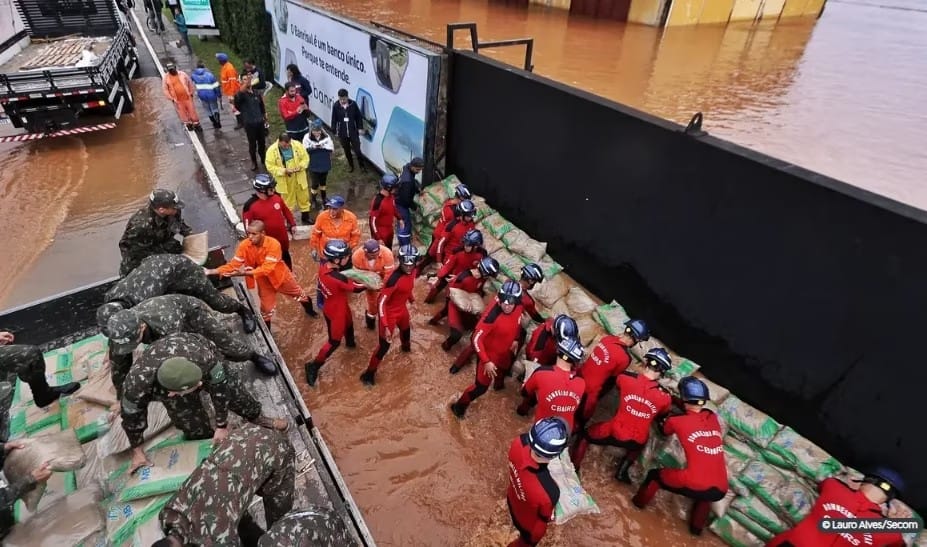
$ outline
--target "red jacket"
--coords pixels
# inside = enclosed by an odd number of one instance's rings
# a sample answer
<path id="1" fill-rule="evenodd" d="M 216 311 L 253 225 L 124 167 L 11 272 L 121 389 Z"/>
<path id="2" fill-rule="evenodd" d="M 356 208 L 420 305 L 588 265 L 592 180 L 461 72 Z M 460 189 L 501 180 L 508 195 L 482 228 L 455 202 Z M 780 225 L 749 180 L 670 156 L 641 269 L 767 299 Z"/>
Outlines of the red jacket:
<path id="1" fill-rule="evenodd" d="M 371 231 L 375 238 L 384 240 L 389 239 L 394 233 L 394 224 L 401 219 L 395 204 L 395 198 L 391 195 L 384 196 L 381 192 L 373 197 L 369 213 L 369 219 Z"/>
<path id="2" fill-rule="evenodd" d="M 388 329 L 392 329 L 398 317 L 408 313 L 407 303 L 413 303 L 414 274 L 406 274 L 400 269 L 396 269 L 388 277 L 378 297 L 378 314 L 381 322 Z"/>
<path id="3" fill-rule="evenodd" d="M 483 295 L 483 288 L 487 278 L 474 276 L 470 270 L 466 270 L 456 276 L 449 284 L 449 288 L 455 288 L 463 290 L 470 293 L 479 294 Z"/>
<path id="4" fill-rule="evenodd" d="M 549 417 L 557 416 L 565 420 L 569 427 L 568 431 L 573 431 L 574 419 L 585 391 L 585 384 L 584 380 L 571 371 L 564 370 L 556 366 L 542 366 L 529 377 L 523 389 L 523 395 L 537 398 L 534 422 Z"/>
<path id="5" fill-rule="evenodd" d="M 515 526 L 528 534 L 535 543 L 539 542 L 546 532 L 548 523 L 554 519 L 554 511 L 560 495 L 559 488 L 548 471 L 547 464 L 540 464 L 532 458 L 527 434 L 522 434 L 511 443 L 508 456 L 509 484 L 507 491 L 507 501 Z"/>
<path id="6" fill-rule="evenodd" d="M 444 230 L 447 224 L 455 218 L 455 212 L 456 206 L 459 201 L 457 198 L 452 198 L 445 201 L 442 207 L 441 214 L 436 224 L 433 237 L 438 238 L 444 234 Z"/>
<path id="7" fill-rule="evenodd" d="M 820 494 L 808 515 L 793 528 L 773 538 L 767 545 L 776 546 L 788 541 L 795 547 L 832 547 L 867 546 L 900 547 L 905 545 L 902 535 L 898 533 L 822 533 L 818 527 L 823 518 L 845 518 L 874 519 L 883 518 L 882 508 L 868 499 L 863 493 L 852 489 L 837 478 L 828 478 L 819 483 L 818 490 Z"/>
<path id="8" fill-rule="evenodd" d="M 585 379 L 590 393 L 597 392 L 609 381 L 628 368 L 630 361 L 630 356 L 626 347 L 617 336 L 606 335 L 602 338 L 578 371 L 579 375 Z"/>
<path id="9" fill-rule="evenodd" d="M 485 249 L 481 248 L 474 248 L 472 252 L 467 252 L 461 247 L 457 247 L 450 253 L 436 275 L 440 278 L 444 278 L 450 275 L 456 276 L 460 273 L 469 269 L 475 268 L 481 259 L 487 256 Z"/>
<path id="10" fill-rule="evenodd" d="M 253 196 L 244 203 L 242 218 L 246 229 L 251 222 L 258 220 L 264 222 L 266 234 L 279 242 L 283 251 L 287 251 L 289 247 L 289 234 L 287 226 L 295 226 L 296 224 L 293 214 L 279 195 L 275 194 L 265 199 Z"/>
<path id="11" fill-rule="evenodd" d="M 720 424 L 715 413 L 707 409 L 701 411 L 668 418 L 663 425 L 663 433 L 667 435 L 676 434 L 685 453 L 687 465 L 685 469 L 686 488 L 699 491 L 715 488 L 723 492 L 728 491 L 728 480 L 723 447 L 723 438 Z"/>
<path id="12" fill-rule="evenodd" d="M 634 373 L 626 371 L 619 375 L 616 382 L 619 392 L 619 403 L 616 413 L 609 423 L 611 430 L 611 437 L 624 441 L 632 441 L 642 444 L 647 442 L 652 422 L 670 411 L 672 404 L 672 396 L 655 381 Z"/>
<path id="13" fill-rule="evenodd" d="M 534 298 L 529 294 L 527 290 L 524 290 L 522 296 L 521 304 L 524 308 L 525 312 L 537 323 L 543 323 L 545 320 L 539 312 Z"/>
<path id="14" fill-rule="evenodd" d="M 499 303 L 495 302 L 483 313 L 474 330 L 472 337 L 472 342 L 480 363 L 484 363 L 497 360 L 499 355 L 509 352 L 518 335 L 520 324 L 521 309 L 519 305 L 509 314 L 504 313 Z"/>
<path id="15" fill-rule="evenodd" d="M 534 330 L 525 348 L 525 354 L 527 359 L 535 361 L 544 366 L 553 366 L 557 358 L 557 344 L 551 329 L 555 318 L 549 318 Z"/>
<path id="16" fill-rule="evenodd" d="M 299 107 L 306 104 L 302 96 L 301 97 L 298 93 L 292 101 L 285 93 L 278 101 L 278 105 L 281 116 L 284 121 L 289 121 L 301 114 L 297 111 Z"/>
<path id="17" fill-rule="evenodd" d="M 466 222 L 460 218 L 456 218 L 450 222 L 446 226 L 437 248 L 437 255 L 442 261 L 451 250 L 461 246 L 464 235 L 471 229 L 475 227 L 475 222 Z"/>
<path id="18" fill-rule="evenodd" d="M 344 319 L 345 314 L 350 315 L 350 310 L 348 296 L 353 293 L 363 292 L 366 287 L 346 277 L 328 262 L 323 262 L 319 268 L 319 289 L 324 296 L 323 313 L 330 319 Z"/>

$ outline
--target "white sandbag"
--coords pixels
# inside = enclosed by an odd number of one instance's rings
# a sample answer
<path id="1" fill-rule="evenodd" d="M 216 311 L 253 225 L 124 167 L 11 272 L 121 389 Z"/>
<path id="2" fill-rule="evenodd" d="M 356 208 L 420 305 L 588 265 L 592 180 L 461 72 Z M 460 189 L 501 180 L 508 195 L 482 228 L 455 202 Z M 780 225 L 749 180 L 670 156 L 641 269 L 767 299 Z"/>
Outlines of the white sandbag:
<path id="1" fill-rule="evenodd" d="M 560 526 L 575 517 L 586 514 L 599 514 L 601 511 L 593 499 L 583 488 L 567 452 L 565 450 L 558 458 L 550 462 L 548 469 L 552 477 L 560 489 L 560 496 L 554 511 L 554 522 Z"/>
<path id="2" fill-rule="evenodd" d="M 458 288 L 449 288 L 449 296 L 452 302 L 462 311 L 476 315 L 481 314 L 485 308 L 485 303 L 480 295 L 476 293 L 471 293 Z"/>
<path id="3" fill-rule="evenodd" d="M 483 233 L 483 247 L 488 254 L 492 254 L 496 252 L 505 246 L 503 242 L 499 239 L 494 237 L 487 233 Z"/>
<path id="4" fill-rule="evenodd" d="M 59 500 L 23 523 L 15 526 L 4 540 L 6 547 L 56 547 L 78 545 L 105 529 L 104 516 L 99 505 L 102 498 L 102 491 L 98 486 L 79 490 Z"/>
<path id="5" fill-rule="evenodd" d="M 507 248 L 513 253 L 520 256 L 529 261 L 533 262 L 537 262 L 546 254 L 547 244 L 535 240 L 522 230 L 516 228 L 503 235 L 501 239 Z"/>
<path id="6" fill-rule="evenodd" d="M 47 461 L 52 471 L 70 471 L 82 467 L 86 460 L 84 453 L 74 431 L 70 429 L 50 434 L 16 440 L 24 447 L 10 451 L 6 458 L 3 469 L 5 475 L 10 482 L 17 482 L 30 474 Z M 45 485 L 41 485 L 22 496 L 28 511 L 35 511 L 45 490 Z"/>
<path id="7" fill-rule="evenodd" d="M 312 225 L 299 225 L 295 227 L 295 228 L 291 236 L 293 240 L 307 240 L 310 238 L 313 227 Z"/>
<path id="8" fill-rule="evenodd" d="M 719 413 L 729 426 L 758 447 L 765 449 L 782 428 L 782 425 L 766 414 L 742 401 L 734 395 L 729 395 L 719 406 Z"/>
<path id="9" fill-rule="evenodd" d="M 630 319 L 626 311 L 620 304 L 613 300 L 612 302 L 597 307 L 593 315 L 596 320 L 609 334 L 616 335 L 624 332 L 625 324 Z"/>
<path id="10" fill-rule="evenodd" d="M 212 451 L 212 439 L 184 441 L 181 434 L 175 438 L 167 440 L 147 450 L 146 454 L 153 465 L 145 467 L 134 473 L 129 473 L 129 464 L 118 470 L 107 479 L 108 488 L 119 492 L 117 497 L 120 502 L 128 502 L 176 491 L 190 475 Z"/>
<path id="11" fill-rule="evenodd" d="M 754 522 L 765 530 L 773 535 L 781 533 L 790 528 L 789 524 L 785 522 L 770 508 L 758 498 L 738 496 L 731 504 L 731 509 L 738 511 L 749 518 Z"/>
<path id="12" fill-rule="evenodd" d="M 183 238 L 183 249 L 182 254 L 188 258 L 196 264 L 201 266 L 205 264 L 208 258 L 208 232 L 202 232 L 200 233 L 188 235 Z"/>
<path id="13" fill-rule="evenodd" d="M 546 309 L 551 309 L 555 303 L 565 297 L 570 288 L 566 282 L 566 276 L 559 274 L 546 279 L 534 287 L 530 292 L 537 302 Z"/>
<path id="14" fill-rule="evenodd" d="M 582 288 L 578 286 L 570 288 L 565 298 L 567 305 L 573 317 L 592 314 L 596 310 L 597 304 Z"/>
<path id="15" fill-rule="evenodd" d="M 576 322 L 579 329 L 580 340 L 584 345 L 588 345 L 590 343 L 596 338 L 601 336 L 606 331 L 596 322 L 591 314 L 586 315 L 576 316 L 573 317 Z"/>
<path id="16" fill-rule="evenodd" d="M 24 522 L 36 514 L 41 512 L 62 498 L 78 490 L 74 471 L 54 472 L 47 481 L 39 484 L 14 504 L 13 509 L 14 521 L 19 522 Z"/>
<path id="17" fill-rule="evenodd" d="M 346 277 L 359 283 L 372 290 L 379 290 L 382 286 L 382 279 L 379 274 L 375 272 L 351 268 L 340 272 Z"/>
<path id="18" fill-rule="evenodd" d="M 136 542 L 136 532 L 139 528 L 143 529 L 146 536 L 151 536 L 151 522 L 158 523 L 158 515 L 161 510 L 170 500 L 173 494 L 160 495 L 127 502 L 121 502 L 116 499 L 108 499 L 106 505 L 106 544 L 113 547 L 149 547 L 156 539 L 147 543 Z"/>
<path id="19" fill-rule="evenodd" d="M 736 547 L 763 547 L 765 542 L 756 536 L 728 515 L 715 519 L 710 526 L 709 530 L 726 542 L 729 545 Z"/>
<path id="20" fill-rule="evenodd" d="M 73 397 L 79 399 L 109 407 L 115 406 L 118 401 L 115 388 L 112 382 L 111 369 L 107 363 L 101 370 L 90 375 L 88 380 L 78 391 L 74 393 Z"/>
<path id="21" fill-rule="evenodd" d="M 717 517 L 723 517 L 737 495 L 733 489 L 729 489 L 724 498 L 720 500 L 711 503 L 711 512 Z"/>
<path id="22" fill-rule="evenodd" d="M 120 453 L 129 449 L 131 445 L 122 426 L 121 416 L 117 416 L 113 422 L 109 431 L 99 439 L 100 456 L 105 458 L 110 455 Z M 144 434 L 144 440 L 149 440 L 171 425 L 171 421 L 166 409 L 160 402 L 154 401 L 148 404 L 148 426 Z"/>
<path id="23" fill-rule="evenodd" d="M 783 490 L 788 488 L 790 482 L 784 473 L 773 466 L 761 460 L 757 459 L 750 462 L 743 468 L 738 480 L 769 507 L 779 507 L 779 499 Z"/>
<path id="24" fill-rule="evenodd" d="M 790 427 L 783 427 L 770 442 L 763 453 L 764 459 L 780 467 L 793 470 L 810 480 L 817 482 L 841 472 L 843 466 L 835 458 L 813 443 L 800 435 Z"/>
<path id="25" fill-rule="evenodd" d="M 540 364 L 534 361 L 525 359 L 521 361 L 525 372 L 524 382 L 527 382 L 533 373 L 540 368 Z"/>
<path id="26" fill-rule="evenodd" d="M 82 444 L 82 450 L 85 456 L 85 465 L 76 471 L 76 484 L 80 488 L 99 484 L 104 476 L 103 469 L 103 458 L 100 456 L 98 448 L 99 439 Z"/>

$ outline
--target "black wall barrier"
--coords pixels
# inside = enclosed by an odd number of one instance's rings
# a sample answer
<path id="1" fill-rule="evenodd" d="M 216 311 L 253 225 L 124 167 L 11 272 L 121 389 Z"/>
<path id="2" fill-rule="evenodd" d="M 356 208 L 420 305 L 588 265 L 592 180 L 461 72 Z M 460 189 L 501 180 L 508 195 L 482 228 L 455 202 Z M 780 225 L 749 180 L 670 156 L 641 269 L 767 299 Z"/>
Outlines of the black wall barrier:
<path id="1" fill-rule="evenodd" d="M 549 252 L 579 281 L 606 301 L 615 298 L 632 314 L 649 320 L 661 340 L 701 365 L 705 374 L 856 468 L 878 463 L 894 466 L 906 476 L 909 502 L 927 513 L 927 430 L 923 422 L 927 372 L 921 335 L 927 326 L 927 213 L 709 136 L 698 138 L 683 134 L 680 126 L 468 52 L 454 52 L 449 107 L 448 168 L 510 220 L 549 245 Z"/>

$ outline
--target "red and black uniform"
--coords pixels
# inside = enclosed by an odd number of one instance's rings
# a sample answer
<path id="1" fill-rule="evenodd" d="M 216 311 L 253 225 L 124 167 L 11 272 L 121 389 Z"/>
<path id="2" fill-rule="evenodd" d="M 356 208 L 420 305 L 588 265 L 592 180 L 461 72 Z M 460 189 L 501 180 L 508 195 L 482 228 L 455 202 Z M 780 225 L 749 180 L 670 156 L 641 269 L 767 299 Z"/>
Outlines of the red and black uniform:
<path id="1" fill-rule="evenodd" d="M 477 323 L 478 317 L 473 314 L 460 310 L 448 296 L 443 308 L 431 318 L 430 324 L 436 325 L 444 316 L 448 317 L 450 332 L 447 338 L 442 344 L 442 348 L 446 351 L 450 350 L 463 336 L 464 331 L 471 329 Z M 456 288 L 471 293 L 483 295 L 486 278 L 474 276 L 472 270 L 467 270 L 457 275 L 450 284 L 450 288 Z"/>
<path id="2" fill-rule="evenodd" d="M 819 525 L 823 518 L 856 519 L 872 519 L 885 518 L 881 506 L 871 501 L 860 491 L 851 489 L 847 484 L 835 478 L 827 478 L 818 485 L 819 496 L 808 515 L 793 528 L 776 536 L 768 543 L 766 547 L 840 547 L 859 546 L 900 547 L 905 545 L 902 535 L 898 533 L 883 533 L 849 532 L 837 534 L 833 533 L 822 533 L 819 529 Z"/>
<path id="3" fill-rule="evenodd" d="M 454 220 L 456 213 L 456 205 L 461 201 L 456 198 L 450 198 L 443 203 L 441 214 L 433 230 L 433 237 L 426 254 L 419 266 L 419 272 L 423 271 L 425 267 L 435 262 L 441 262 L 438 258 L 438 246 L 443 237 L 447 224 Z"/>
<path id="4" fill-rule="evenodd" d="M 544 418 L 557 416 L 566 421 L 569 431 L 573 432 L 575 415 L 580 405 L 586 387 L 583 379 L 579 377 L 571 370 L 566 370 L 558 366 L 541 366 L 527 380 L 522 390 L 523 400 L 517 410 L 519 414 L 526 415 L 531 407 L 537 404 L 534 419 L 535 423 Z"/>
<path id="5" fill-rule="evenodd" d="M 613 380 L 628 368 L 631 359 L 627 347 L 618 336 L 607 335 L 603 337 L 577 372 L 586 380 L 587 390 L 586 397 L 580 415 L 582 424 L 586 422 L 593 416 L 600 397 L 614 386 Z"/>
<path id="6" fill-rule="evenodd" d="M 401 218 L 395 204 L 395 198 L 392 194 L 386 195 L 379 193 L 373 198 L 369 213 L 369 219 L 371 238 L 382 241 L 384 246 L 391 249 L 395 231 L 394 226 Z"/>
<path id="7" fill-rule="evenodd" d="M 414 302 L 413 291 L 415 278 L 413 273 L 406 274 L 400 267 L 391 273 L 380 292 L 377 303 L 379 344 L 369 362 L 367 371 L 376 371 L 379 364 L 390 348 L 390 344 L 387 340 L 387 334 L 395 328 L 399 330 L 402 351 L 407 352 L 411 350 L 410 343 L 411 332 L 409 311 L 407 305 Z"/>
<path id="8" fill-rule="evenodd" d="M 527 434 L 523 434 L 512 441 L 508 455 L 509 483 L 507 491 L 507 504 L 513 524 L 520 534 L 518 539 L 510 543 L 508 547 L 525 547 L 538 545 L 546 533 L 548 524 L 553 521 L 554 510 L 561 494 L 559 488 L 549 472 L 547 464 L 539 463 L 532 458 L 530 445 Z"/>
<path id="9" fill-rule="evenodd" d="M 671 395 L 656 381 L 629 371 L 626 371 L 619 375 L 616 382 L 619 392 L 619 404 L 615 415 L 611 420 L 591 425 L 583 434 L 572 455 L 572 460 L 575 467 L 579 469 L 589 444 L 603 445 L 620 447 L 628 450 L 624 459 L 634 462 L 648 440 L 652 422 L 669 413 L 673 403 Z"/>
<path id="10" fill-rule="evenodd" d="M 494 381 L 495 389 L 503 389 L 505 376 L 511 367 L 514 355 L 512 349 L 518 333 L 520 316 L 522 311 L 521 306 L 516 306 L 512 313 L 506 314 L 499 303 L 495 303 L 485 311 L 476 326 L 473 333 L 471 343 L 455 360 L 454 367 L 459 369 L 471 359 L 475 352 L 478 361 L 476 371 L 475 383 L 465 391 L 456 403 L 464 409 L 474 400 L 486 392 L 492 380 L 485 370 L 485 364 L 492 361 L 497 367 L 496 377 Z"/>
<path id="11" fill-rule="evenodd" d="M 470 269 L 476 268 L 481 259 L 489 255 L 482 247 L 474 247 L 472 251 L 468 252 L 461 246 L 454 249 L 453 253 L 445 261 L 438 271 L 436 283 L 433 285 L 425 299 L 425 303 L 432 303 L 436 297 L 448 284 L 447 277 L 451 276 L 455 277 L 461 273 Z"/>
<path id="12" fill-rule="evenodd" d="M 684 469 L 673 469 L 667 468 L 651 469 L 632 501 L 637 507 L 643 507 L 650 502 L 660 488 L 691 498 L 696 501 L 690 519 L 690 530 L 699 533 L 704 528 L 710 509 L 710 503 L 721 500 L 728 491 L 728 479 L 723 447 L 723 437 L 719 420 L 714 412 L 704 408 L 697 412 L 688 412 L 683 415 L 670 417 L 663 423 L 662 432 L 666 435 L 676 434 L 683 449 L 687 464 Z"/>
<path id="13" fill-rule="evenodd" d="M 317 355 L 315 362 L 321 365 L 339 346 L 343 337 L 348 348 L 356 347 L 353 321 L 348 298 L 350 294 L 363 292 L 366 287 L 345 277 L 339 270 L 328 262 L 323 262 L 319 268 L 319 278 L 318 289 L 324 297 L 323 315 L 326 321 L 328 332 L 328 340 L 322 347 Z"/>
<path id="14" fill-rule="evenodd" d="M 462 217 L 458 217 L 449 222 L 446 226 L 437 247 L 435 259 L 442 264 L 452 250 L 462 246 L 463 238 L 467 232 L 475 227 L 475 221 L 464 221 Z"/>
<path id="15" fill-rule="evenodd" d="M 528 289 L 523 285 L 523 292 L 521 302 L 521 304 L 525 311 L 531 318 L 535 322 L 539 324 L 544 323 L 545 320 L 543 316 L 539 313 L 535 299 L 529 294 Z M 516 355 L 520 352 L 525 343 L 527 336 L 527 332 L 523 327 L 520 331 L 518 339 L 518 348 L 516 351 Z"/>
<path id="16" fill-rule="evenodd" d="M 254 221 L 259 220 L 265 224 L 265 233 L 279 242 L 281 247 L 283 260 L 292 271 L 292 259 L 289 253 L 289 231 L 288 226 L 295 226 L 296 224 L 294 216 L 283 200 L 278 194 L 273 194 L 266 199 L 262 199 L 253 194 L 244 204 L 242 218 L 246 231 L 249 224 Z"/>
<path id="17" fill-rule="evenodd" d="M 527 359 L 532 360 L 543 366 L 552 366 L 556 363 L 557 357 L 557 342 L 552 331 L 554 318 L 550 318 L 545 321 L 533 332 L 531 337 L 525 350 L 525 355 Z"/>

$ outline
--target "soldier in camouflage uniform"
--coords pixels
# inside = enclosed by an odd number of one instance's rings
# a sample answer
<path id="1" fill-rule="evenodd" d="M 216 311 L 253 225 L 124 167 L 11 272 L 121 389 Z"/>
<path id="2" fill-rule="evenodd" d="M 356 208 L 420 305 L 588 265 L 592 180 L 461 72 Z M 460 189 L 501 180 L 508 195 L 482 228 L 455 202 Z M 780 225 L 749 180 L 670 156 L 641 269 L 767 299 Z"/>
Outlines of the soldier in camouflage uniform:
<path id="1" fill-rule="evenodd" d="M 125 276 L 139 265 L 143 259 L 151 255 L 167 253 L 178 254 L 182 253 L 183 247 L 177 236 L 188 236 L 193 230 L 181 219 L 181 211 L 184 205 L 171 190 L 156 189 L 149 196 L 149 204 L 135 213 L 129 220 L 119 243 L 122 259 L 120 267 L 120 276 Z"/>
<path id="2" fill-rule="evenodd" d="M 189 477 L 159 514 L 160 525 L 166 537 L 154 546 L 211 545 L 241 545 L 240 541 L 250 536 L 258 537 L 263 531 L 254 522 L 247 510 L 255 495 L 261 495 L 268 527 L 278 520 L 292 508 L 295 488 L 295 450 L 285 435 L 246 423 L 242 428 L 233 431 Z"/>
<path id="3" fill-rule="evenodd" d="M 132 367 L 125 379 L 121 399 L 122 426 L 133 449 L 131 472 L 149 463 L 142 449 L 147 422 L 149 401 L 157 400 L 164 405 L 174 426 L 183 431 L 188 440 L 211 438 L 220 441 L 228 434 L 228 414 L 230 410 L 247 420 L 272 429 L 285 430 L 288 424 L 285 420 L 263 417 L 261 405 L 243 386 L 236 372 L 224 363 L 215 345 L 200 334 L 188 333 L 169 334 L 152 343 Z M 216 430 L 213 429 L 201 396 L 201 389 L 208 393 L 215 409 Z"/>
<path id="4" fill-rule="evenodd" d="M 213 310 L 224 313 L 236 313 L 240 315 L 245 332 L 250 333 L 256 329 L 256 320 L 252 311 L 240 301 L 217 290 L 207 278 L 204 269 L 182 255 L 161 254 L 145 258 L 137 268 L 110 288 L 104 296 L 104 303 L 97 311 L 97 321 L 100 328 L 106 328 L 110 317 L 120 311 L 131 308 L 150 298 L 172 293 L 181 293 L 201 299 Z"/>
<path id="5" fill-rule="evenodd" d="M 343 520 L 334 512 L 326 509 L 316 508 L 290 512 L 271 526 L 266 534 L 259 539 L 258 547 L 342 547 L 355 544 L 356 540 L 350 534 Z"/>
<path id="6" fill-rule="evenodd" d="M 18 499 L 49 479 L 52 473 L 49 464 L 46 462 L 26 476 L 18 478 L 13 483 L 7 483 L 5 479 L 0 479 L 0 512 L 7 512 L 11 510 Z M 13 450 L 23 448 L 24 444 L 15 442 L 0 443 L 0 468 L 4 466 L 6 454 Z M 8 531 L 6 519 L 0 519 L 0 540 L 4 537 Z"/>
<path id="7" fill-rule="evenodd" d="M 45 363 L 42 351 L 38 347 L 33 345 L 13 344 L 14 336 L 11 332 L 0 331 L 0 381 L 15 373 L 21 381 L 29 385 L 33 395 L 33 400 L 38 407 L 45 407 L 51 404 L 61 396 L 73 393 L 80 387 L 80 383 L 72 382 L 58 386 L 49 386 L 45 374 Z"/>
<path id="8" fill-rule="evenodd" d="M 149 344 L 169 334 L 184 332 L 201 334 L 213 343 L 226 358 L 232 361 L 252 360 L 260 371 L 269 375 L 277 374 L 275 361 L 257 353 L 232 331 L 200 300 L 191 296 L 178 294 L 169 294 L 148 299 L 131 309 L 118 312 L 110 318 L 103 332 L 109 340 L 109 354 L 113 383 L 119 394 L 126 375 L 131 366 L 133 350 L 141 343 Z"/>

